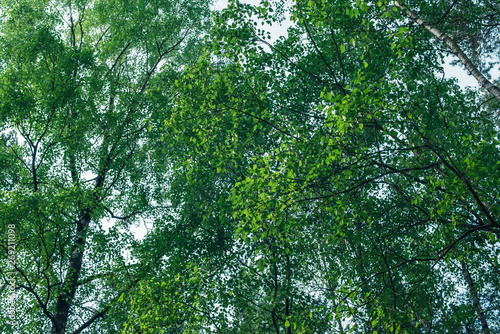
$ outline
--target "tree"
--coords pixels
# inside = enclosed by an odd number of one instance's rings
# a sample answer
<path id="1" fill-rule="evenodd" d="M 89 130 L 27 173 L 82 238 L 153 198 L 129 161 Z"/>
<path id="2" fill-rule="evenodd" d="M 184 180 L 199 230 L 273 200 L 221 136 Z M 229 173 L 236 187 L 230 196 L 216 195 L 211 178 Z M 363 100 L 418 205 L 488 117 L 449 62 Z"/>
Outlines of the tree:
<path id="1" fill-rule="evenodd" d="M 2 180 L 0 208 L 2 235 L 6 235 L 7 226 L 15 225 L 16 242 L 17 324 L 3 330 L 13 332 L 18 328 L 27 332 L 78 333 L 90 329 L 101 332 L 119 332 L 126 317 L 128 293 L 144 278 L 148 276 L 163 254 L 138 261 L 131 256 L 142 244 L 135 239 L 130 227 L 146 219 L 164 220 L 170 211 L 165 191 L 168 187 L 168 161 L 155 160 L 162 152 L 153 152 L 160 142 L 157 126 L 165 118 L 164 114 L 173 104 L 167 100 L 173 94 L 172 83 L 182 72 L 181 66 L 193 61 L 199 51 L 199 38 L 209 22 L 209 2 L 202 1 L 3 1 L 1 31 L 1 96 L 0 115 L 2 131 Z M 2 251 L 2 281 L 7 282 L 7 253 Z M 2 238 L 1 247 L 7 252 L 6 240 Z M 2 324 L 8 316 L 2 315 Z"/>
<path id="2" fill-rule="evenodd" d="M 329 1 L 277 3 L 278 13 L 288 13 L 295 24 L 288 31 L 288 36 L 271 45 L 264 32 L 255 28 L 252 16 L 274 25 L 280 20 L 267 0 L 255 7 L 234 1 L 215 21 L 219 23 L 213 39 L 213 47 L 179 84 L 184 88 L 178 97 L 178 110 L 170 116 L 166 130 L 185 151 L 174 164 L 195 178 L 205 172 L 213 186 L 226 192 L 232 208 L 210 205 L 210 216 L 226 217 L 232 214 L 237 241 L 217 275 L 229 283 L 216 296 L 231 292 L 232 298 L 216 297 L 210 302 L 223 306 L 233 316 L 219 332 L 359 332 L 456 333 L 492 326 L 499 309 L 494 302 L 478 309 L 479 296 L 496 296 L 497 280 L 487 273 L 498 271 L 499 199 L 498 119 L 490 99 L 480 97 L 480 92 L 461 89 L 454 80 L 442 77 L 442 60 L 445 54 L 454 54 L 494 98 L 497 90 L 487 78 L 488 52 L 497 52 L 498 6 L 497 2 L 443 1 L 360 1 Z M 457 281 L 471 291 L 469 296 L 456 292 Z M 471 277 L 464 268 L 475 268 Z M 474 291 L 477 282 L 481 292 Z"/>
<path id="3" fill-rule="evenodd" d="M 18 328 L 31 332 L 201 333 L 423 333 L 496 332 L 499 313 L 498 290 L 500 161 L 498 155 L 498 96 L 488 71 L 495 63 L 490 56 L 498 54 L 498 1 L 369 1 L 313 0 L 306 2 L 263 1 L 255 6 L 231 1 L 227 9 L 213 14 L 215 26 L 208 35 L 208 4 L 201 1 L 168 2 L 152 1 L 2 2 L 0 116 L 2 127 L 0 159 L 0 206 L 2 241 L 2 305 L 7 307 L 14 267 L 18 296 Z M 471 72 L 484 89 L 463 89 L 441 74 L 444 55 L 452 55 Z M 287 16 L 293 23 L 286 36 L 272 44 L 258 21 L 276 25 Z M 142 240 L 134 239 L 132 226 L 146 222 L 150 230 Z M 16 262 L 12 263 L 11 240 L 15 232 Z"/>

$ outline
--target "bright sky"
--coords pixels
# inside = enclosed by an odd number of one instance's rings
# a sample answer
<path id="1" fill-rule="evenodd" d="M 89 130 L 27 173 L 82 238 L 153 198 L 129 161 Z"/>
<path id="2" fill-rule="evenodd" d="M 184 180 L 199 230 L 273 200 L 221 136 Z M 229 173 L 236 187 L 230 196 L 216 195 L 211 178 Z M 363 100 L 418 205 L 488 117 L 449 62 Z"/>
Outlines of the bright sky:
<path id="1" fill-rule="evenodd" d="M 291 22 L 287 21 L 286 21 L 279 25 L 271 26 L 267 25 L 267 24 L 263 26 L 268 31 L 271 33 L 271 40 L 272 42 L 278 39 L 279 37 L 287 34 L 287 30 L 288 28 L 291 24 Z M 214 6 L 215 9 L 220 10 L 224 8 L 228 5 L 228 0 L 217 0 Z M 260 4 L 261 0 L 239 0 L 243 3 L 249 4 L 256 5 Z"/>

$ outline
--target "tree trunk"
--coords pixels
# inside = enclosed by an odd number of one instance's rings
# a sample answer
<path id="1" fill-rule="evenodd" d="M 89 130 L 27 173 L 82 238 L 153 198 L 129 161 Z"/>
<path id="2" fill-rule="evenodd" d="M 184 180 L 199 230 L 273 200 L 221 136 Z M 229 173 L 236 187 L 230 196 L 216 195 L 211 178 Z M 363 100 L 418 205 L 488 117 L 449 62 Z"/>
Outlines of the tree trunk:
<path id="1" fill-rule="evenodd" d="M 465 260 L 461 260 L 462 271 L 467 282 L 469 287 L 469 290 L 473 299 L 473 303 L 475 307 L 477 313 L 480 319 L 484 334 L 490 334 L 489 328 L 484 313 L 480 304 L 479 298 L 473 282 L 471 277 L 466 263 Z"/>
<path id="2" fill-rule="evenodd" d="M 290 259 L 288 255 L 286 255 L 286 267 L 287 285 L 286 292 L 287 294 L 285 302 L 285 314 L 286 320 L 289 320 L 290 315 L 290 299 L 291 279 Z M 292 334 L 291 322 L 289 326 L 287 329 L 287 334 Z"/>
<path id="3" fill-rule="evenodd" d="M 54 314 L 53 327 L 52 325 L 51 334 L 64 334 L 65 332 L 69 315 L 69 311 L 76 292 L 78 279 L 80 274 L 85 247 L 85 240 L 87 229 L 90 223 L 90 213 L 83 213 L 77 223 L 77 228 L 75 238 L 71 250 L 71 256 L 67 272 L 63 284 L 63 289 L 61 295 L 58 296 Z"/>

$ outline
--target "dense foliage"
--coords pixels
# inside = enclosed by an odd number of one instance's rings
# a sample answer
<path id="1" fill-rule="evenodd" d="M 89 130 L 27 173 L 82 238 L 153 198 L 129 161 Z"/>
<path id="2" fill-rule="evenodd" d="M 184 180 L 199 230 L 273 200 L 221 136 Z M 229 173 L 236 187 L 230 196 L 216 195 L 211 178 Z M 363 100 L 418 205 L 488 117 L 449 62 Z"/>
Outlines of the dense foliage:
<path id="1" fill-rule="evenodd" d="M 3 131 L 0 173 L 2 236 L 12 224 L 16 230 L 17 328 L 23 332 L 228 333 L 489 333 L 500 331 L 500 215 L 499 92 L 488 72 L 498 65 L 500 1 L 440 0 L 376 1 L 312 0 L 308 1 L 262 1 L 255 6 L 231 0 L 227 8 L 208 17 L 208 6 L 202 1 L 159 1 L 3 2 L 0 116 Z M 468 70 L 480 89 L 464 88 L 444 76 L 443 65 L 447 56 Z M 273 42 L 264 28 L 289 21 L 288 34 Z M 2 280 L 9 285 L 7 236 L 2 241 Z M 140 222 L 149 228 L 144 238 L 134 238 L 132 227 Z M 8 305 L 8 290 L 4 288 L 2 304 Z"/>
<path id="2" fill-rule="evenodd" d="M 128 294 L 138 282 L 151 274 L 162 255 L 131 258 L 131 253 L 140 249 L 130 227 L 146 219 L 165 221 L 170 210 L 167 197 L 169 168 L 168 159 L 157 159 L 153 150 L 160 141 L 160 134 L 152 129 L 167 116 L 172 103 L 157 104 L 158 96 L 173 96 L 173 83 L 180 73 L 180 67 L 194 61 L 200 50 L 198 40 L 209 22 L 209 4 L 203 1 L 11 1 L 1 1 L 0 66 L 0 118 L 2 131 L 1 198 L 0 204 L 1 236 L 7 236 L 7 227 L 13 225 L 16 237 L 15 268 L 8 269 L 6 239 L 2 237 L 2 280 L 7 283 L 9 272 L 15 272 L 17 298 L 15 326 L 9 326 L 10 314 L 2 313 L 0 321 L 2 332 L 42 333 L 110 332 L 121 331 L 129 311 Z M 8 290 L 2 290 L 2 309 L 8 308 Z"/>

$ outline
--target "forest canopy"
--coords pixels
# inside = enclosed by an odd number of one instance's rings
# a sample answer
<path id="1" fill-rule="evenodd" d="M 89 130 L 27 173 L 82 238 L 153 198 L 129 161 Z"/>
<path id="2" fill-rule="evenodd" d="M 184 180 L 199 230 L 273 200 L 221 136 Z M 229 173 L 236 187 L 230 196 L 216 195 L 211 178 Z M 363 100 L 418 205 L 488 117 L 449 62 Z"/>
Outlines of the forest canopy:
<path id="1" fill-rule="evenodd" d="M 223 10 L 214 10 L 214 4 L 200 0 L 19 0 L 1 0 L 0 11 L 0 279 L 1 333 L 462 333 L 494 333 L 500 331 L 500 121 L 500 90 L 493 76 L 500 62 L 500 0 L 335 0 L 230 2 Z M 448 60 L 466 70 L 477 88 L 466 87 L 443 73 Z M 274 40 L 268 30 L 285 23 L 289 26 L 286 35 Z"/>

